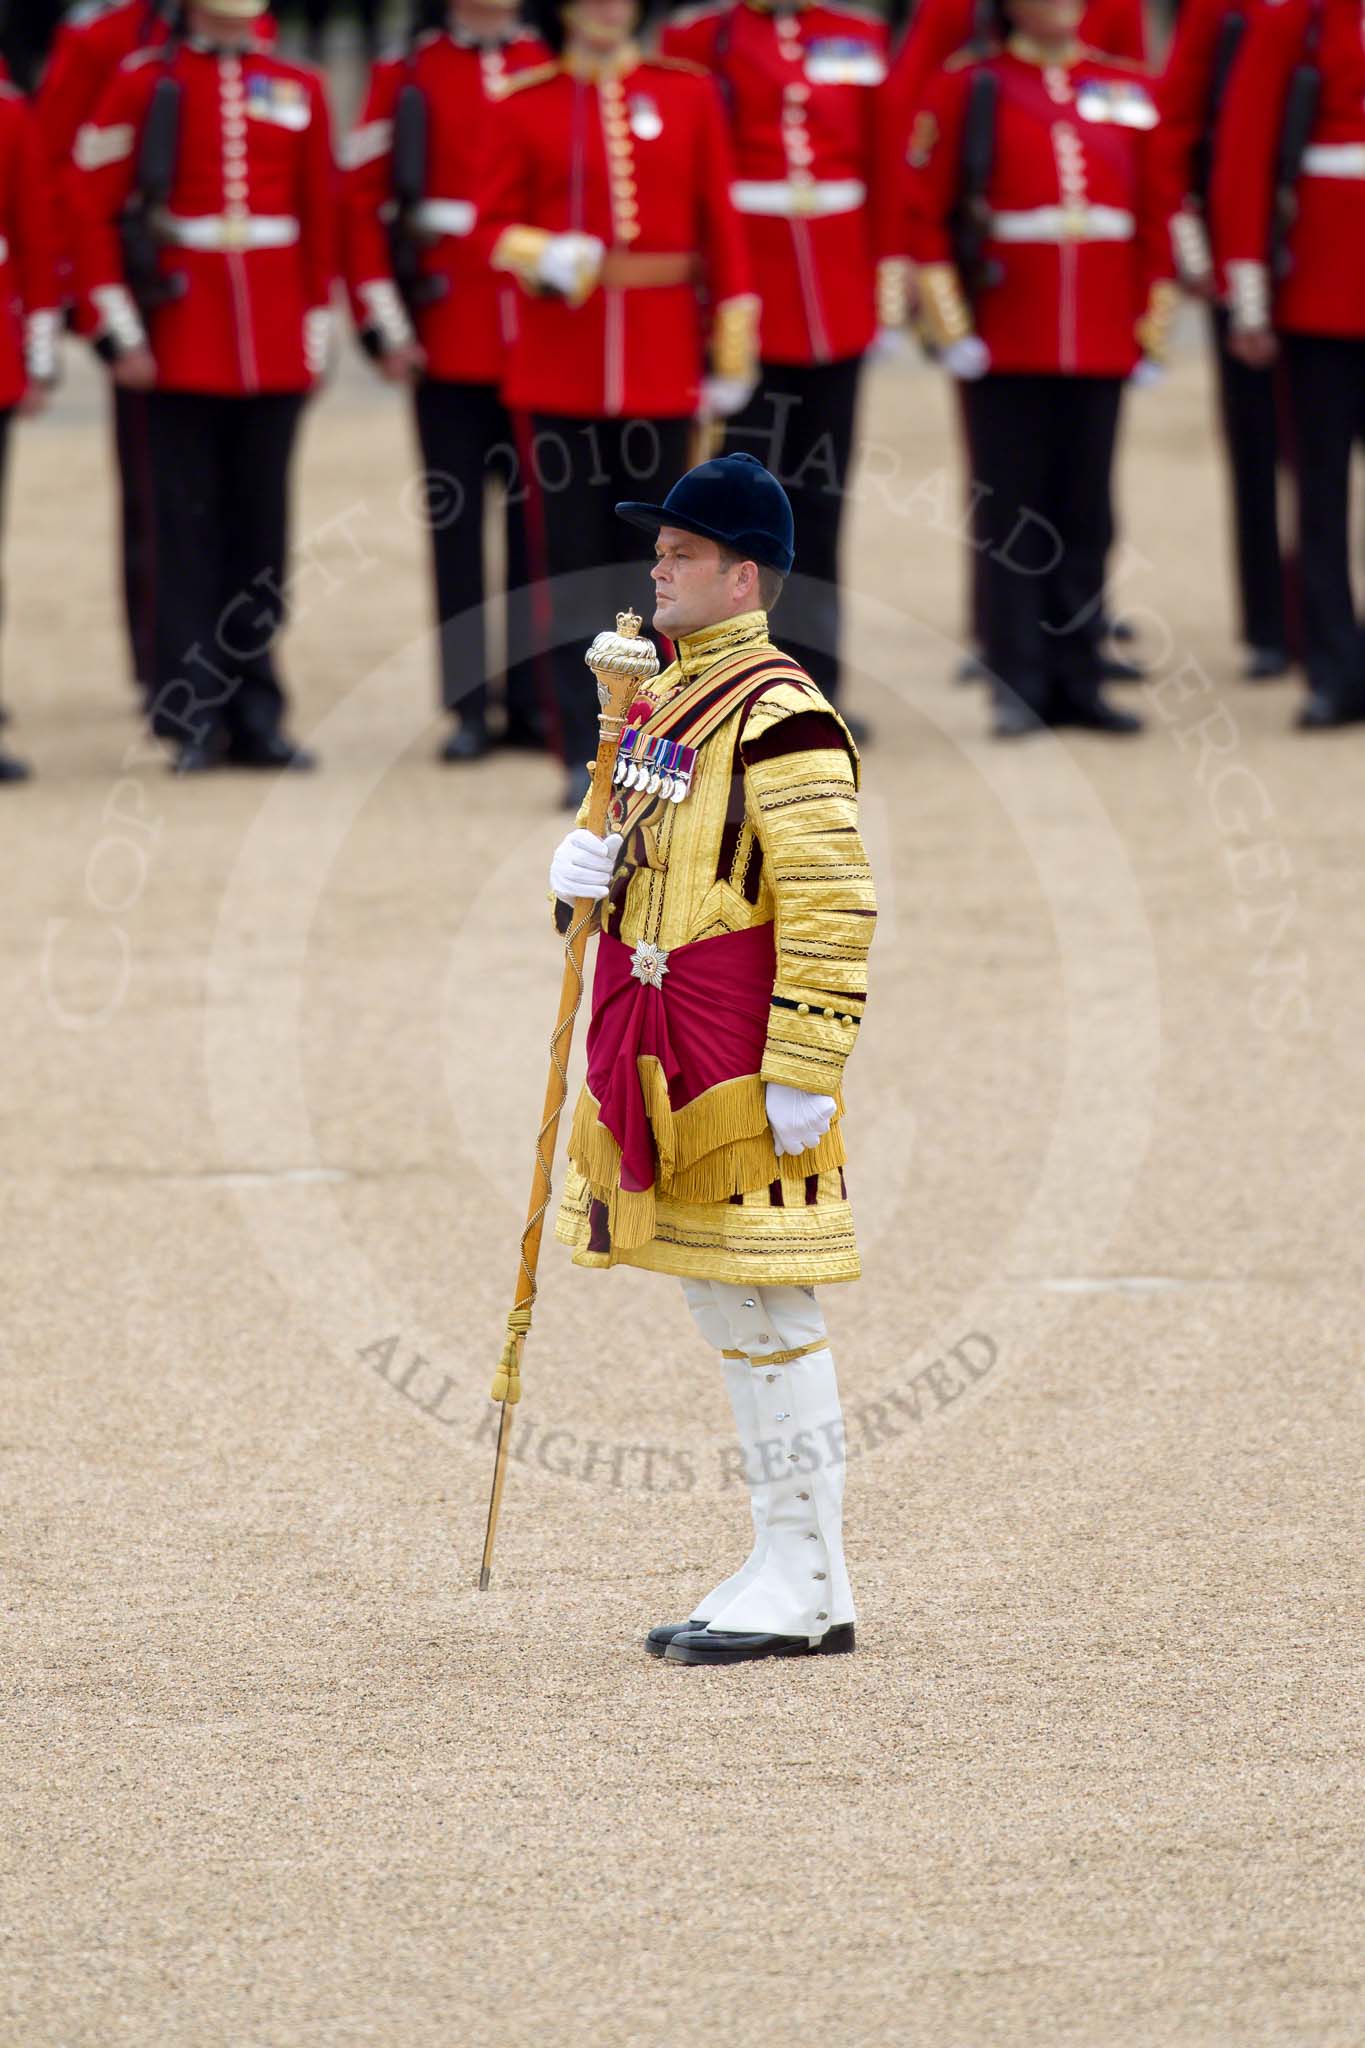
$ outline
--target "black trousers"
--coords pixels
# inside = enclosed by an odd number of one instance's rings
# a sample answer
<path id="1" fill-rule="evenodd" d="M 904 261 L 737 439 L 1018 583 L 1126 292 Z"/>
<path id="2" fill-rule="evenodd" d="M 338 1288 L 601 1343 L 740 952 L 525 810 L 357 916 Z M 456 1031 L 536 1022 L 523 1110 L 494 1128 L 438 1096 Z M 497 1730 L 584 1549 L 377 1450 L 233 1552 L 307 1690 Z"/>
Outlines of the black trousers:
<path id="1" fill-rule="evenodd" d="M 5 497 L 7 485 L 8 454 L 11 423 L 14 416 L 12 408 L 0 408 L 0 540 L 3 536 Z M 3 579 L 0 575 L 0 617 L 3 613 Z"/>
<path id="2" fill-rule="evenodd" d="M 1214 307 L 1211 315 L 1217 375 L 1220 422 L 1227 454 L 1232 502 L 1235 558 L 1242 638 L 1247 645 L 1259 648 L 1283 648 L 1287 641 L 1284 562 L 1281 553 L 1277 504 L 1277 472 L 1280 436 L 1278 378 L 1274 369 L 1254 369 L 1240 362 L 1227 348 L 1229 317 L 1224 307 Z"/>
<path id="3" fill-rule="evenodd" d="M 237 397 L 155 390 L 147 396 L 155 536 L 153 730 L 171 741 L 250 746 L 279 732 L 285 699 L 274 661 L 274 644 L 285 615 L 289 466 L 304 400 L 299 393 Z"/>
<path id="4" fill-rule="evenodd" d="M 985 658 L 994 676 L 1044 721 L 1065 716 L 1068 706 L 1090 707 L 1098 696 L 1106 559 L 1112 535 L 1111 480 L 1122 392 L 1119 378 L 992 373 L 967 387 L 969 439 L 977 482 L 986 489 L 977 513 Z"/>
<path id="5" fill-rule="evenodd" d="M 1345 711 L 1365 708 L 1365 647 L 1355 609 L 1351 575 L 1350 465 L 1354 443 L 1365 439 L 1365 339 L 1288 334 L 1283 336 L 1296 448 L 1301 573 L 1306 667 L 1311 690 Z"/>
<path id="6" fill-rule="evenodd" d="M 507 602 L 506 712 L 508 727 L 523 737 L 534 736 L 542 722 L 531 643 L 529 571 L 525 518 L 526 501 L 513 425 L 494 386 L 425 378 L 415 392 L 416 425 L 425 472 L 440 647 L 441 704 L 462 722 L 483 723 L 488 709 L 488 662 L 484 507 L 489 484 L 499 484 L 504 494 Z"/>
<path id="7" fill-rule="evenodd" d="M 566 764 L 573 770 L 596 755 L 598 709 L 593 681 L 583 661 L 595 633 L 614 624 L 615 613 L 633 605 L 647 624 L 654 611 L 645 563 L 654 557 L 651 536 L 616 517 L 615 503 L 629 498 L 657 504 L 686 468 L 692 423 L 687 419 L 589 419 L 535 414 L 528 454 L 531 488 L 529 508 L 533 554 L 549 606 L 536 628 L 550 652 L 559 730 L 558 743 Z"/>
<path id="8" fill-rule="evenodd" d="M 147 394 L 113 385 L 113 421 L 120 504 L 121 577 L 125 618 L 133 678 L 144 690 L 149 686 L 154 670 L 153 640 L 154 634 L 152 572 L 154 540 Z"/>
<path id="9" fill-rule="evenodd" d="M 795 533 L 795 563 L 792 581 L 783 593 L 781 625 L 777 635 L 783 650 L 797 659 L 831 700 L 838 697 L 840 618 L 839 544 L 854 439 L 862 357 L 827 364 L 805 365 L 761 364 L 759 387 L 745 408 L 727 423 L 725 451 L 756 454 L 781 481 L 792 503 Z"/>

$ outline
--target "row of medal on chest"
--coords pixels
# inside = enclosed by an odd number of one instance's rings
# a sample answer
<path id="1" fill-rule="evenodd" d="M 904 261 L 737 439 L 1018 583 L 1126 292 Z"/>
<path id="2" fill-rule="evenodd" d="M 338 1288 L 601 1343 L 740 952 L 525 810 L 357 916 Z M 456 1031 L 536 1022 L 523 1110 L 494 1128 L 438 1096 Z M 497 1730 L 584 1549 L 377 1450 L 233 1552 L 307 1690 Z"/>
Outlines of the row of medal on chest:
<path id="1" fill-rule="evenodd" d="M 687 796 L 695 769 L 697 750 L 659 735 L 647 736 L 640 726 L 630 726 L 621 734 L 612 782 L 621 789 L 633 789 L 677 803 Z"/>

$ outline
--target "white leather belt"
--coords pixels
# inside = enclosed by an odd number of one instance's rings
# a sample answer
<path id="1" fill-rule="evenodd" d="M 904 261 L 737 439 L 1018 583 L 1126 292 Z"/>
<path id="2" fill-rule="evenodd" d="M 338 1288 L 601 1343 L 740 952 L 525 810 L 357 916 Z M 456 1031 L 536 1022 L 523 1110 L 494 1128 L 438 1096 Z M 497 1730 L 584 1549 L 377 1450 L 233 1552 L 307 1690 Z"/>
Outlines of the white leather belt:
<path id="1" fill-rule="evenodd" d="M 863 206 L 867 198 L 867 185 L 859 179 L 800 182 L 793 180 L 761 181 L 741 180 L 733 182 L 730 189 L 733 203 L 741 214 L 780 217 L 822 216 L 852 212 Z"/>
<path id="2" fill-rule="evenodd" d="M 1051 244 L 1078 241 L 1126 242 L 1134 238 L 1136 229 L 1135 216 L 1127 210 L 1101 205 L 1070 206 L 1050 205 L 1031 209 L 993 212 L 988 237 L 1002 242 Z"/>
<path id="3" fill-rule="evenodd" d="M 414 227 L 421 227 L 430 236 L 467 236 L 475 224 L 475 204 L 472 199 L 421 199 L 410 212 Z"/>
<path id="4" fill-rule="evenodd" d="M 1365 143 L 1312 144 L 1305 149 L 1300 169 L 1307 175 L 1365 180 Z"/>
<path id="5" fill-rule="evenodd" d="M 159 209 L 154 218 L 154 227 L 160 238 L 173 245 L 201 251 L 229 251 L 288 247 L 298 242 L 300 231 L 298 218 L 290 216 L 232 215 L 180 217 Z"/>
<path id="6" fill-rule="evenodd" d="M 418 203 L 412 214 L 413 223 L 420 230 L 433 234 L 467 236 L 475 225 L 476 209 L 472 201 L 457 199 L 427 199 Z"/>

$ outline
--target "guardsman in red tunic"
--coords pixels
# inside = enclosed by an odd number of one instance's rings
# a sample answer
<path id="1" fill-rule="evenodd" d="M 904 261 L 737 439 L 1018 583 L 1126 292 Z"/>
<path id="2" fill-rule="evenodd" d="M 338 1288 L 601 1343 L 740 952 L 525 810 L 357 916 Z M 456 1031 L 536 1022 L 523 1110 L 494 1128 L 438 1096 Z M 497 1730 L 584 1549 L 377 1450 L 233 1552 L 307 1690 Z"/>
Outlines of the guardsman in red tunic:
<path id="1" fill-rule="evenodd" d="M 252 36 L 260 0 L 216 0 L 214 7 L 191 5 L 188 38 L 125 60 L 80 137 L 78 286 L 96 346 L 118 384 L 147 391 L 155 542 L 153 727 L 177 747 L 179 767 L 312 765 L 281 730 L 284 700 L 272 651 L 285 612 L 289 465 L 303 404 L 325 371 L 334 273 L 335 205 L 328 116 L 320 78 L 284 61 Z M 150 279 L 132 277 L 119 217 L 142 196 L 143 138 L 170 103 L 175 116 L 174 161 L 146 224 L 154 243 Z"/>
<path id="2" fill-rule="evenodd" d="M 582 682 L 582 646 L 622 602 L 621 566 L 643 556 L 613 511 L 623 489 L 647 493 L 684 468 L 694 416 L 735 407 L 753 386 L 757 316 L 741 224 L 730 197 L 730 157 L 722 109 L 715 84 L 694 64 L 642 57 L 633 41 L 634 0 L 574 0 L 561 11 L 546 9 L 541 32 L 563 51 L 558 60 L 511 83 L 490 121 L 487 171 L 478 199 L 479 239 L 495 270 L 518 280 L 517 332 L 507 354 L 503 401 L 529 417 L 532 545 L 543 551 L 561 738 L 569 774 L 564 798 L 576 808 L 588 784 L 584 765 L 596 748 L 596 720 Z"/>
<path id="3" fill-rule="evenodd" d="M 1178 276 L 1188 292 L 1209 302 L 1223 437 L 1230 473 L 1238 588 L 1248 680 L 1265 680 L 1283 675 L 1288 665 L 1284 570 L 1281 556 L 1277 507 L 1278 404 L 1275 378 L 1268 369 L 1248 367 L 1227 349 L 1227 310 L 1216 303 L 1212 257 L 1207 229 L 1208 186 L 1217 126 L 1243 39 L 1251 0 L 1184 0 L 1157 93 L 1161 121 L 1153 143 L 1172 210 L 1172 241 Z"/>
<path id="4" fill-rule="evenodd" d="M 1006 0 L 1007 41 L 992 54 L 965 57 L 939 75 L 918 113 L 911 145 L 909 248 L 918 266 L 921 322 L 949 372 L 965 383 L 974 482 L 980 491 L 985 655 L 996 686 L 996 733 L 1008 738 L 1059 723 L 1124 734 L 1140 722 L 1108 706 L 1100 692 L 1102 619 L 1112 466 L 1123 386 L 1144 358 L 1160 361 L 1174 298 L 1167 218 L 1148 156 L 1157 113 L 1149 88 L 1135 68 L 1086 51 L 1075 37 L 1081 11 L 1075 0 Z M 960 212 L 963 126 L 984 93 L 995 123 L 980 242 L 968 256 L 954 224 Z"/>
<path id="5" fill-rule="evenodd" d="M 1349 497 L 1351 449 L 1365 434 L 1365 46 L 1359 0 L 1285 0 L 1253 10 L 1220 123 L 1213 179 L 1213 247 L 1227 286 L 1231 348 L 1249 367 L 1266 368 L 1284 348 L 1296 448 L 1305 647 L 1310 695 L 1297 721 L 1308 730 L 1365 720 L 1365 658 L 1352 594 Z M 1286 126 L 1299 127 L 1297 167 L 1277 190 L 1277 161 Z"/>
<path id="6" fill-rule="evenodd" d="M 73 10 L 60 25 L 34 103 L 43 143 L 58 236 L 59 283 L 64 300 L 72 299 L 75 234 L 74 194 L 80 178 L 74 157 L 76 139 L 122 61 L 140 48 L 158 46 L 168 38 L 172 8 L 152 0 L 91 0 Z M 144 393 L 115 385 L 113 392 L 113 426 L 120 491 L 121 565 L 125 618 L 134 679 L 145 694 L 151 679 L 151 513 L 149 501 L 146 402 Z"/>
<path id="7" fill-rule="evenodd" d="M 996 16 L 993 7 L 981 8 L 977 0 L 919 0 L 889 75 L 887 87 L 888 127 L 893 146 L 907 135 L 930 83 L 951 58 L 974 41 L 979 29 L 988 41 Z M 1080 20 L 1078 38 L 1089 49 L 1143 64 L 1148 58 L 1143 0 L 1090 0 Z"/>
<path id="8" fill-rule="evenodd" d="M 888 65 L 887 24 L 877 12 L 831 0 L 797 0 L 777 7 L 764 0 L 732 0 L 732 4 L 691 7 L 667 23 L 662 49 L 706 65 L 721 83 L 730 122 L 736 173 L 733 195 L 745 225 L 761 310 L 759 387 L 727 425 L 726 448 L 754 454 L 780 477 L 793 506 L 801 571 L 784 598 L 784 643 L 833 702 L 839 689 L 839 544 L 863 357 L 880 324 L 894 325 L 904 309 L 885 310 L 900 281 L 879 270 L 885 226 L 877 211 L 883 83 Z"/>
<path id="9" fill-rule="evenodd" d="M 2 493 L 11 421 L 15 414 L 33 414 L 43 409 L 57 376 L 58 326 L 55 234 L 37 127 L 21 92 L 8 81 L 0 82 L 0 489 Z M 0 783 L 24 780 L 28 772 L 23 764 L 0 748 Z"/>
<path id="10" fill-rule="evenodd" d="M 940 70 L 968 45 L 990 46 L 999 16 L 988 0 L 919 0 L 894 62 L 885 90 L 883 183 L 889 192 L 903 186 L 907 173 L 907 149 L 924 94 Z M 1141 63 L 1146 58 L 1146 28 L 1142 0 L 1091 0 L 1080 22 L 1079 37 L 1086 48 Z M 978 552 L 974 544 L 971 553 L 969 638 L 979 650 L 985 632 Z M 886 273 L 893 277 L 897 267 L 910 272 L 901 235 L 893 232 Z M 975 680 L 981 671 L 974 657 L 960 671 L 960 680 Z M 906 277 L 903 294 L 913 300 L 913 276 Z M 902 205 L 895 210 L 902 230 L 909 215 Z"/>
<path id="11" fill-rule="evenodd" d="M 436 607 L 440 630 L 442 702 L 455 721 L 442 752 L 448 762 L 476 758 L 489 750 L 483 504 L 488 482 L 497 480 L 504 496 L 509 609 L 506 740 L 525 747 L 543 743 L 530 645 L 524 486 L 519 484 L 516 429 L 501 400 L 499 380 L 516 319 L 516 284 L 492 273 L 474 236 L 475 198 L 491 103 L 521 71 L 544 64 L 550 52 L 516 17 L 516 0 L 454 0 L 446 27 L 419 35 L 407 56 L 376 65 L 359 121 L 345 145 L 344 265 L 353 313 L 363 342 L 385 378 L 414 385 L 416 423 L 425 472 L 441 481 L 439 514 L 431 522 Z"/>

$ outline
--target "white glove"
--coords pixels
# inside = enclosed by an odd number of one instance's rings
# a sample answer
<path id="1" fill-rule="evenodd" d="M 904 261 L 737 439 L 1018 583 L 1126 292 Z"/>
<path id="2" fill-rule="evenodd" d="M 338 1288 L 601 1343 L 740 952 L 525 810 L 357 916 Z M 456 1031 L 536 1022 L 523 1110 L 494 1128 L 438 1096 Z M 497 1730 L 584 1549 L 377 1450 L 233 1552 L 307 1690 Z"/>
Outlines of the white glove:
<path id="1" fill-rule="evenodd" d="M 605 251 L 603 241 L 592 235 L 575 231 L 567 231 L 552 236 L 541 251 L 536 270 L 537 280 L 574 304 L 588 297 L 600 271 Z"/>
<path id="2" fill-rule="evenodd" d="M 552 891 L 561 900 L 569 904 L 584 898 L 599 901 L 608 894 L 617 856 L 623 844 L 622 835 L 613 833 L 603 840 L 583 828 L 576 828 L 567 835 L 557 848 L 552 859 L 549 878 Z"/>
<path id="3" fill-rule="evenodd" d="M 908 329 L 901 326 L 881 326 L 877 331 L 866 352 L 866 361 L 891 365 L 914 361 L 917 352 Z"/>
<path id="4" fill-rule="evenodd" d="M 767 1083 L 766 1088 L 766 1111 L 778 1156 L 799 1154 L 811 1148 L 828 1132 L 836 1109 L 835 1099 L 825 1095 L 808 1093 L 785 1084 Z"/>
<path id="5" fill-rule="evenodd" d="M 1139 361 L 1131 373 L 1128 381 L 1134 389 L 1156 389 L 1165 382 L 1167 373 L 1165 366 L 1144 355 Z"/>
<path id="6" fill-rule="evenodd" d="M 727 418 L 741 411 L 757 386 L 757 379 L 714 376 L 703 377 L 698 413 L 702 418 Z"/>
<path id="7" fill-rule="evenodd" d="M 953 342 L 941 355 L 942 365 L 952 377 L 960 381 L 976 381 L 988 371 L 991 359 L 988 348 L 978 335 L 972 334 Z"/>

